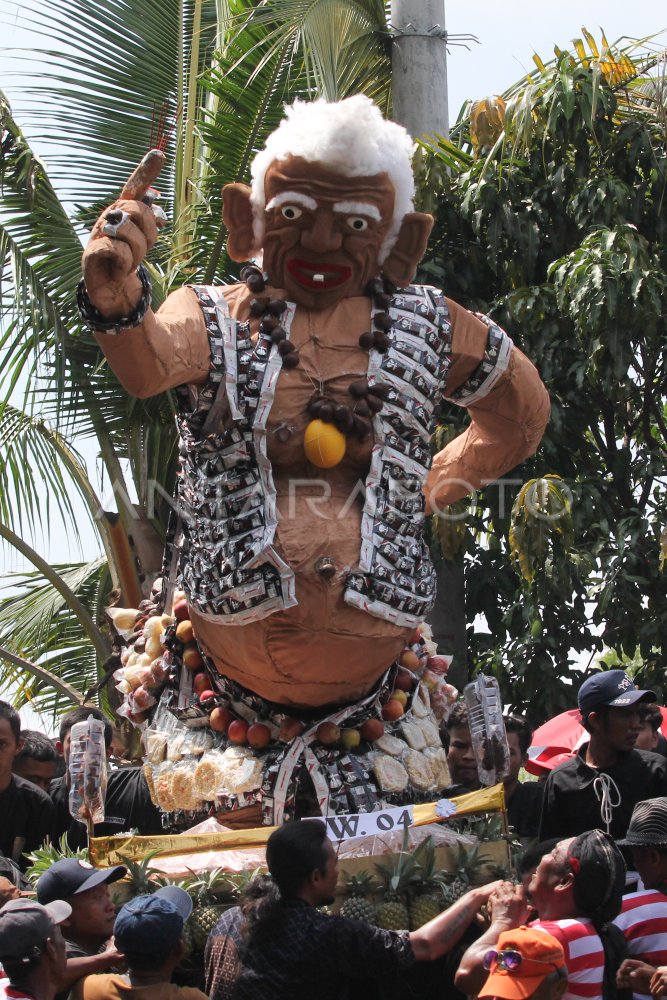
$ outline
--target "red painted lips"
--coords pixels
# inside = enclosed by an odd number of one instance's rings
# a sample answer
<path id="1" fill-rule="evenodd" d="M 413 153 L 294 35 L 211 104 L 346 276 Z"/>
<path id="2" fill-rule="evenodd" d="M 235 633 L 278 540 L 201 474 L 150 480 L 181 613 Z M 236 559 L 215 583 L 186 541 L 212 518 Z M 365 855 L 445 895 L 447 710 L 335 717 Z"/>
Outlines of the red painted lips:
<path id="1" fill-rule="evenodd" d="M 310 261 L 294 258 L 287 261 L 286 268 L 291 277 L 304 287 L 316 290 L 322 290 L 337 287 L 351 278 L 352 270 L 349 266 L 330 263 L 314 264 Z M 324 280 L 315 280 L 315 275 L 322 275 Z"/>

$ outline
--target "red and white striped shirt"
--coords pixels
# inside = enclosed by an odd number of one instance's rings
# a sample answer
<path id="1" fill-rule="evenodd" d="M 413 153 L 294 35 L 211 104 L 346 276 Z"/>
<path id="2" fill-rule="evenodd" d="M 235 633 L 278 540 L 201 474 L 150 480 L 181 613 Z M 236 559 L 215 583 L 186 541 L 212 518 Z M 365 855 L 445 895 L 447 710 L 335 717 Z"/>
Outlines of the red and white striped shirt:
<path id="1" fill-rule="evenodd" d="M 586 918 L 534 921 L 530 927 L 541 928 L 554 937 L 563 945 L 568 975 L 567 987 L 562 1000 L 600 1000 L 602 996 L 604 973 L 604 952 L 601 940 L 590 920 Z"/>
<path id="2" fill-rule="evenodd" d="M 620 913 L 613 921 L 622 931 L 626 939 L 630 956 L 654 966 L 667 966 L 667 896 L 656 890 L 644 890 L 624 896 Z M 650 1000 L 650 995 L 635 993 L 634 998 L 642 998 L 646 997 Z"/>

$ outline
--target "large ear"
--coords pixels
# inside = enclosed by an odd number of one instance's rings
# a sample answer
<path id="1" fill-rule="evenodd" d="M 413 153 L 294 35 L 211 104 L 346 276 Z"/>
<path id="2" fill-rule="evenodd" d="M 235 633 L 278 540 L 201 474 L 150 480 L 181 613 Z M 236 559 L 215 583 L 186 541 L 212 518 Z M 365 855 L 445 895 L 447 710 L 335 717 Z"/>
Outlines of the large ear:
<path id="1" fill-rule="evenodd" d="M 426 250 L 428 240 L 433 224 L 433 217 L 429 214 L 413 212 L 406 214 L 403 218 L 396 243 L 383 263 L 382 268 L 384 275 L 398 287 L 404 287 L 412 281 L 418 265 Z"/>
<path id="2" fill-rule="evenodd" d="M 255 251 L 253 227 L 253 215 L 250 199 L 251 189 L 248 185 L 240 183 L 232 183 L 224 186 L 222 191 L 223 203 L 223 220 L 228 229 L 227 252 L 231 259 L 238 262 L 246 261 L 252 257 Z"/>

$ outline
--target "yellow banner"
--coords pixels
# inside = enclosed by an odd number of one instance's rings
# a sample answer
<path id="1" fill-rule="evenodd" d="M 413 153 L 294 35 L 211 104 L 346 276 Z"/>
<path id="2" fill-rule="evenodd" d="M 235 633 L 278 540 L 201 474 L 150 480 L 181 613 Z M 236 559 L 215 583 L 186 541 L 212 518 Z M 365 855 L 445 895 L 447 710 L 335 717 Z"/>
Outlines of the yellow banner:
<path id="1" fill-rule="evenodd" d="M 193 854 L 208 851 L 219 851 L 263 847 L 276 827 L 261 827 L 217 833 L 142 836 L 122 835 L 92 838 L 90 842 L 90 860 L 96 867 L 106 867 L 122 863 L 126 860 L 141 861 L 149 852 L 156 851 L 163 857 Z M 460 796 L 450 800 L 457 806 L 457 811 L 450 819 L 481 812 L 497 812 L 505 809 L 504 787 L 502 783 Z M 414 805 L 413 824 L 417 826 L 433 822 L 444 822 L 436 813 L 437 802 Z"/>

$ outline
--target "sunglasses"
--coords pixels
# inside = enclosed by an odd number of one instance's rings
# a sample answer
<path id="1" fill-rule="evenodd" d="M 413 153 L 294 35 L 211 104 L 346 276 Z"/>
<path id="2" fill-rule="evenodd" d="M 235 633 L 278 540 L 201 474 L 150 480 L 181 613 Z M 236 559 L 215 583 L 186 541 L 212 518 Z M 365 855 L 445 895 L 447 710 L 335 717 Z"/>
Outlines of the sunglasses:
<path id="1" fill-rule="evenodd" d="M 521 953 L 515 950 L 490 950 L 485 953 L 483 961 L 484 969 L 489 971 L 494 965 L 509 972 L 513 972 L 519 969 L 523 961 L 523 957 Z M 536 964 L 554 968 L 554 963 L 550 962 L 542 962 L 532 959 L 526 959 L 532 964 Z"/>

